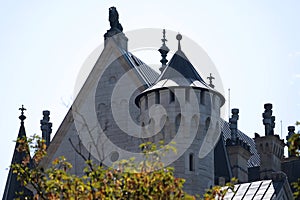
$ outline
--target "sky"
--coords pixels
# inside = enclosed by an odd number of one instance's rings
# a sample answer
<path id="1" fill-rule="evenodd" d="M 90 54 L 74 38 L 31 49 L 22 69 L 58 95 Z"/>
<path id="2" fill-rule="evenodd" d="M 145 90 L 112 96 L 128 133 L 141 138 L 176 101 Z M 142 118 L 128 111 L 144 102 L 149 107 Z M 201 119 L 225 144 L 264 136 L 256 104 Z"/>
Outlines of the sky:
<path id="1" fill-rule="evenodd" d="M 275 133 L 285 138 L 287 131 L 287 126 L 292 125 L 299 119 L 300 103 L 300 87 L 298 83 L 300 79 L 300 28 L 299 24 L 300 16 L 300 2 L 295 0 L 283 1 L 275 0 L 257 1 L 243 0 L 213 1 L 142 1 L 104 1 L 52 0 L 38 1 L 34 0 L 22 1 L 12 0 L 8 1 L 0 0 L 0 91 L 2 91 L 0 119 L 1 136 L 0 145 L 2 155 L 0 166 L 0 193 L 2 197 L 11 160 L 20 123 L 18 117 L 21 113 L 18 109 L 23 104 L 27 108 L 25 124 L 27 135 L 41 134 L 40 125 L 43 110 L 50 110 L 50 115 L 53 126 L 53 136 L 63 119 L 74 98 L 73 92 L 77 77 L 84 62 L 93 50 L 103 43 L 103 34 L 109 29 L 108 12 L 109 7 L 113 6 L 117 7 L 124 32 L 144 28 L 163 28 L 182 33 L 187 36 L 203 48 L 214 63 L 222 79 L 228 106 L 228 88 L 230 88 L 230 107 L 240 108 L 240 117 L 238 123 L 239 129 L 251 137 L 257 132 L 263 136 L 264 130 L 262 122 L 263 103 L 273 103 L 273 113 L 276 117 Z M 159 53 L 152 52 L 154 57 L 139 57 L 146 62 L 159 63 Z M 184 39 L 181 44 L 184 50 Z"/>

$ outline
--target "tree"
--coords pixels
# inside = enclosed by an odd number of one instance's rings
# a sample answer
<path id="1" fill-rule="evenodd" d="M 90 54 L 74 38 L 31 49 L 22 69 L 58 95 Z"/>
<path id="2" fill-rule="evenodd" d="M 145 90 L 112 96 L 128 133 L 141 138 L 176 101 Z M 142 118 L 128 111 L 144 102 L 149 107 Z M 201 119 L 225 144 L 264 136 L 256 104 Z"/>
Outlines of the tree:
<path id="1" fill-rule="evenodd" d="M 299 132 L 291 136 L 288 141 L 290 143 L 289 148 L 289 152 L 290 150 L 291 154 L 297 156 L 295 157 L 299 157 L 300 155 L 300 136 Z M 292 183 L 292 185 L 295 189 L 296 191 L 294 192 L 294 196 L 297 200 L 299 198 L 300 200 L 300 178 L 298 178 L 298 180 L 296 182 Z M 299 126 L 300 124 L 300 123 L 298 120 L 296 123 L 296 126 Z"/>
<path id="2" fill-rule="evenodd" d="M 174 169 L 170 167 L 164 167 L 160 159 L 162 155 L 158 155 L 153 153 L 157 148 L 156 144 L 148 142 L 141 145 L 145 159 L 140 164 L 133 164 L 133 158 L 129 160 L 123 160 L 117 163 L 114 167 L 108 168 L 94 164 L 92 160 L 86 160 L 86 165 L 83 176 L 77 176 L 70 173 L 72 166 L 64 157 L 57 158 L 52 162 L 52 166 L 47 169 L 40 168 L 39 163 L 46 154 L 46 146 L 43 140 L 36 136 L 29 138 L 18 138 L 19 145 L 18 150 L 22 152 L 28 152 L 28 145 L 35 150 L 33 159 L 30 159 L 30 155 L 25 156 L 22 163 L 12 165 L 13 173 L 18 174 L 18 179 L 23 184 L 35 192 L 34 199 L 48 199 L 52 200 L 65 199 L 77 200 L 82 199 L 196 199 L 196 197 L 190 195 L 183 191 L 184 179 L 174 177 Z M 223 199 L 228 189 L 233 189 L 232 182 L 226 189 L 222 189 L 220 186 L 216 186 L 209 190 L 204 196 L 204 200 L 215 199 Z M 167 150 L 176 151 L 171 145 L 167 145 Z"/>
<path id="3" fill-rule="evenodd" d="M 83 170 L 85 175 L 80 177 L 69 173 L 72 166 L 63 156 L 54 160 L 51 167 L 47 169 L 43 169 L 38 165 L 41 160 L 46 154 L 46 146 L 43 140 L 35 136 L 27 140 L 26 138 L 19 138 L 18 141 L 20 144 L 18 150 L 23 152 L 28 149 L 28 145 L 35 150 L 35 155 L 31 161 L 29 154 L 25 156 L 22 163 L 12 165 L 13 172 L 18 175 L 18 180 L 36 192 L 34 199 L 100 199 L 179 199 L 188 198 L 193 199 L 193 197 L 187 194 L 183 190 L 184 179 L 174 177 L 172 168 L 168 167 L 162 167 L 162 162 L 160 162 L 159 155 L 155 155 L 151 153 L 156 149 L 156 144 L 146 143 L 141 145 L 145 158 L 145 160 L 138 165 L 132 164 L 131 160 L 125 160 L 121 161 L 113 168 L 106 168 L 100 165 L 96 165 L 90 160 L 86 160 L 87 167 Z"/>

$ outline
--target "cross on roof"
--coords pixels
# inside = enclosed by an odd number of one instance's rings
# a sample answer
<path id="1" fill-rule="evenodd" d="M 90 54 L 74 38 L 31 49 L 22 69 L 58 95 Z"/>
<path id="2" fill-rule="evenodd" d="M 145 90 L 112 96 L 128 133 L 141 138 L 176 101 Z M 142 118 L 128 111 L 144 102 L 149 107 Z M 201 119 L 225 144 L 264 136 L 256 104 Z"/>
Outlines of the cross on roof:
<path id="1" fill-rule="evenodd" d="M 24 110 L 25 112 L 26 108 L 24 108 L 23 104 L 21 108 L 18 109 L 21 110 L 21 114 L 19 118 L 22 122 L 27 118 L 24 116 Z"/>
<path id="2" fill-rule="evenodd" d="M 26 110 L 26 107 L 25 109 L 23 104 L 21 108 L 18 109 L 21 110 L 21 114 L 23 115 L 25 110 Z"/>
<path id="3" fill-rule="evenodd" d="M 215 87 L 212 82 L 213 78 L 214 79 L 216 78 L 212 76 L 212 74 L 211 72 L 209 77 L 206 78 L 209 79 L 209 86 L 213 88 Z"/>

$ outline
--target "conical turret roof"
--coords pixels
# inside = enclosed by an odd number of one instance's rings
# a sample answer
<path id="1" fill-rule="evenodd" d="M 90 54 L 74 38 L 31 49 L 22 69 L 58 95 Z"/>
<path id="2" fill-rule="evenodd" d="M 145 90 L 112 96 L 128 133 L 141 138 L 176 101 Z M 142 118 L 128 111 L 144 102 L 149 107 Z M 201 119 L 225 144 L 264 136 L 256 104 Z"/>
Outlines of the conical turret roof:
<path id="1" fill-rule="evenodd" d="M 180 34 L 176 37 L 178 41 L 178 49 L 173 56 L 167 66 L 152 86 L 144 91 L 136 98 L 136 102 L 138 102 L 141 96 L 152 91 L 165 88 L 178 87 L 189 87 L 202 89 L 210 91 L 217 94 L 221 96 L 222 100 L 222 104 L 224 104 L 225 100 L 223 96 L 217 91 L 213 88 L 208 85 L 202 78 L 181 49 L 180 41 L 182 37 Z"/>

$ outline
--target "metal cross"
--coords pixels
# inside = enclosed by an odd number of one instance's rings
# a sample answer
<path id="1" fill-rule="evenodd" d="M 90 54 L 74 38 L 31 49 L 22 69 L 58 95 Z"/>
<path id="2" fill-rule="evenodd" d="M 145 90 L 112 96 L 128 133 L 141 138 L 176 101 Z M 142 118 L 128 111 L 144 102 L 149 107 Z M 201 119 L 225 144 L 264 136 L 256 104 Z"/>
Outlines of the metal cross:
<path id="1" fill-rule="evenodd" d="M 209 79 L 209 86 L 213 88 L 214 88 L 214 86 L 212 82 L 213 78 L 214 79 L 216 78 L 212 76 L 212 74 L 211 72 L 209 77 L 206 78 Z"/>
<path id="2" fill-rule="evenodd" d="M 25 112 L 26 108 L 24 108 L 23 104 L 21 108 L 18 109 L 21 110 L 21 115 L 24 115 L 24 110 Z"/>

